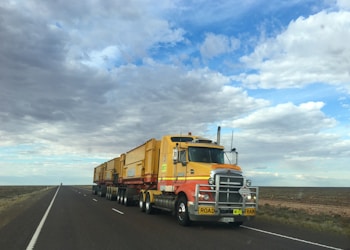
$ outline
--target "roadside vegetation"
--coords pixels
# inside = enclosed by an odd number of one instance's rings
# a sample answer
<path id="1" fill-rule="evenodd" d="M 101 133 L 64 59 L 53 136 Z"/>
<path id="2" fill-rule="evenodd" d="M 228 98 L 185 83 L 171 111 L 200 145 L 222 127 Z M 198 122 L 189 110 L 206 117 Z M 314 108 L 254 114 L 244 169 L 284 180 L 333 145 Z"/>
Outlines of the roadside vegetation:
<path id="1" fill-rule="evenodd" d="M 0 224 L 0 228 L 5 225 L 25 209 L 33 202 L 41 197 L 45 193 L 54 186 L 0 186 L 0 218 L 1 216 Z"/>
<path id="2" fill-rule="evenodd" d="M 350 188 L 321 188 L 267 187 L 261 187 L 260 191 L 259 208 L 257 216 L 268 220 L 273 220 L 288 224 L 300 226 L 313 229 L 314 230 L 331 232 L 350 235 Z"/>

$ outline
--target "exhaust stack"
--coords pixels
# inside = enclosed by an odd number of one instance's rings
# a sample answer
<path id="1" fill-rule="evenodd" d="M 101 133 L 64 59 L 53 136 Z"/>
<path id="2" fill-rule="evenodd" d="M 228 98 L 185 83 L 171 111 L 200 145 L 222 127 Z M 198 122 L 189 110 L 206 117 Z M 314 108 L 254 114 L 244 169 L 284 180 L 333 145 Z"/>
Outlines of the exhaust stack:
<path id="1" fill-rule="evenodd" d="M 221 128 L 222 127 L 218 126 L 217 133 L 217 144 L 220 145 L 220 140 L 221 132 Z"/>

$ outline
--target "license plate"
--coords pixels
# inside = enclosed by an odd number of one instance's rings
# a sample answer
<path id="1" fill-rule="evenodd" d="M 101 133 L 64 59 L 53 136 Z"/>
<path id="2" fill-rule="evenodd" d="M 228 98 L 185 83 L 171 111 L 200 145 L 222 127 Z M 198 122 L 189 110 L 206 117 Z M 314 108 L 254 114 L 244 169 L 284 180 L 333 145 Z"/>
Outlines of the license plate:
<path id="1" fill-rule="evenodd" d="M 233 211 L 233 215 L 242 215 L 242 209 L 234 209 Z"/>
<path id="2" fill-rule="evenodd" d="M 256 212 L 255 208 L 246 208 L 245 211 L 244 215 L 247 216 L 255 216 Z"/>
<path id="3" fill-rule="evenodd" d="M 203 215 L 214 215 L 215 213 L 215 209 L 214 207 L 206 206 L 199 206 L 198 213 L 198 214 Z"/>
<path id="4" fill-rule="evenodd" d="M 255 208 L 247 208 L 244 210 L 244 214 L 242 210 L 243 209 L 234 209 L 233 211 L 233 215 L 237 215 L 236 216 L 238 215 L 253 216 L 257 213 L 255 213 Z"/>

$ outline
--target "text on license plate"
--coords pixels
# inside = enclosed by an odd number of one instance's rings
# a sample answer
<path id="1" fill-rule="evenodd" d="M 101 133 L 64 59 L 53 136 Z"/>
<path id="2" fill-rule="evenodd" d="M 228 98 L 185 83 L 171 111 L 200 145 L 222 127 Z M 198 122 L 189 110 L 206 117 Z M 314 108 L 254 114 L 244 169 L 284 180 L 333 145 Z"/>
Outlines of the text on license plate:
<path id="1" fill-rule="evenodd" d="M 256 208 L 246 208 L 244 212 L 244 215 L 242 209 L 234 209 L 233 211 L 233 215 L 238 215 L 253 216 L 256 214 L 255 209 Z"/>
<path id="2" fill-rule="evenodd" d="M 206 206 L 199 206 L 198 210 L 198 214 L 205 215 L 214 215 L 215 213 L 215 209 L 214 207 Z"/>

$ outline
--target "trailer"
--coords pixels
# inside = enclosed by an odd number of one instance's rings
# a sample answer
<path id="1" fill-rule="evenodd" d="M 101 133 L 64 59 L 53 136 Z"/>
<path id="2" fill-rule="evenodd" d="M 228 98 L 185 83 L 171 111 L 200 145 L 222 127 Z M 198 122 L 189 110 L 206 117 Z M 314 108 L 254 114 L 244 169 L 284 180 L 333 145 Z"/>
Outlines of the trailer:
<path id="1" fill-rule="evenodd" d="M 228 153 L 220 143 L 220 130 L 218 129 L 217 142 L 191 134 L 185 135 L 165 135 L 160 140 L 152 139 L 110 161 L 95 167 L 93 192 L 102 196 L 106 195 L 107 199 L 114 200 L 126 206 L 137 204 L 142 212 L 152 214 L 156 209 L 170 212 L 175 215 L 179 224 L 186 227 L 193 221 L 206 221 L 230 223 L 237 226 L 255 217 L 258 206 L 258 187 L 251 186 L 251 181 L 246 179 L 243 175 L 242 169 L 237 165 L 237 153 L 234 149 L 229 152 L 235 160 L 228 163 L 225 159 Z"/>
<path id="2" fill-rule="evenodd" d="M 103 163 L 98 166 L 94 168 L 94 183 L 98 184 L 96 185 L 94 185 L 92 189 L 92 193 L 102 197 L 105 196 L 106 192 L 106 188 L 105 175 L 106 163 Z"/>

